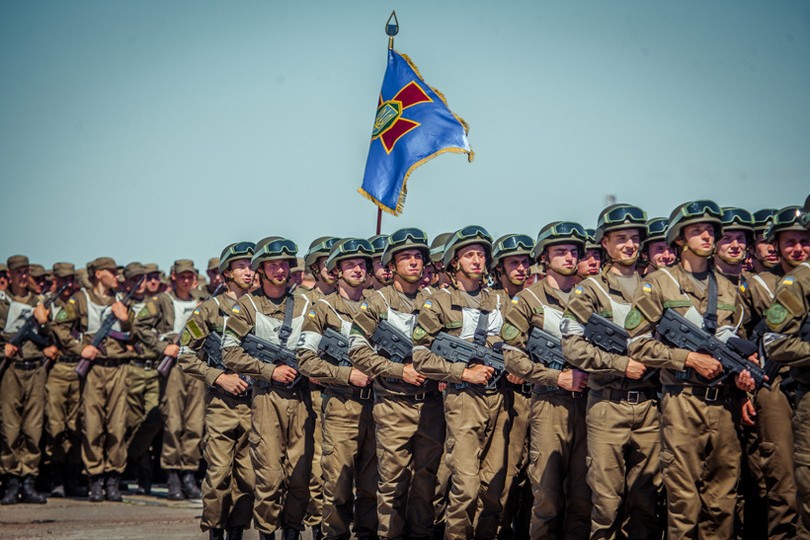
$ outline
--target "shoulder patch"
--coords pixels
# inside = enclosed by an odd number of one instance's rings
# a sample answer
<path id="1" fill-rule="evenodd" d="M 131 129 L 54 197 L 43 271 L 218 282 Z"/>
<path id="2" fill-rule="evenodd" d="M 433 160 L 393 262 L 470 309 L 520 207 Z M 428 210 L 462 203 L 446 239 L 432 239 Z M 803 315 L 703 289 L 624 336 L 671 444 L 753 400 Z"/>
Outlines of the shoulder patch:
<path id="1" fill-rule="evenodd" d="M 426 300 L 423 305 L 423 308 L 427 309 L 431 309 L 432 307 L 432 301 L 430 300 Z"/>
<path id="2" fill-rule="evenodd" d="M 575 295 L 581 295 L 584 291 L 583 287 L 580 285 L 578 285 L 575 289 L 574 291 Z"/>
<path id="3" fill-rule="evenodd" d="M 184 346 L 188 346 L 192 339 L 191 335 L 188 329 L 184 329 L 180 339 L 180 345 Z"/>
<path id="4" fill-rule="evenodd" d="M 307 315 L 307 316 L 312 319 L 314 319 L 316 316 L 316 312 L 314 309 L 310 309 Z"/>
<path id="5" fill-rule="evenodd" d="M 795 280 L 794 276 L 786 276 L 779 285 L 792 286 L 795 281 Z"/>
<path id="6" fill-rule="evenodd" d="M 506 342 L 510 342 L 517 338 L 520 334 L 520 330 L 508 322 L 503 324 L 501 334 L 503 338 Z"/>
<path id="7" fill-rule="evenodd" d="M 639 326 L 642 321 L 642 317 L 641 313 L 637 308 L 633 308 L 628 314 L 625 320 L 625 328 L 628 330 L 632 330 Z"/>
<path id="8" fill-rule="evenodd" d="M 788 311 L 781 303 L 775 302 L 767 311 L 767 321 L 770 325 L 775 326 L 780 324 L 784 322 L 788 315 Z"/>
<path id="9" fill-rule="evenodd" d="M 55 319 L 57 322 L 61 322 L 67 320 L 68 318 L 68 311 L 67 307 L 61 310 L 60 310 Z"/>
<path id="10" fill-rule="evenodd" d="M 519 299 L 516 297 L 515 297 L 511 299 L 511 303 L 516 305 L 517 303 L 518 305 Z"/>
<path id="11" fill-rule="evenodd" d="M 200 308 L 199 307 L 197 308 L 193 311 L 193 314 L 200 314 L 201 312 Z"/>
<path id="12" fill-rule="evenodd" d="M 237 314 L 239 314 L 241 311 L 240 305 L 236 304 L 231 308 L 232 313 Z"/>
<path id="13" fill-rule="evenodd" d="M 743 281 L 739 286 L 739 292 L 744 295 L 747 289 L 747 282 Z"/>
<path id="14" fill-rule="evenodd" d="M 144 306 L 139 312 L 137 316 L 137 318 L 144 318 L 149 316 L 150 315 L 150 311 L 148 307 L 149 306 Z"/>
<path id="15" fill-rule="evenodd" d="M 75 304 L 76 303 L 76 299 L 72 297 L 67 301 L 71 304 Z"/>
<path id="16" fill-rule="evenodd" d="M 652 292 L 653 288 L 651 283 L 644 283 L 642 286 L 642 291 L 647 294 L 653 293 Z"/>
<path id="17" fill-rule="evenodd" d="M 360 310 L 363 311 L 367 311 L 368 309 L 368 304 L 367 302 L 363 302 L 360 306 Z"/>
<path id="18" fill-rule="evenodd" d="M 190 319 L 187 323 L 186 327 L 186 331 L 195 339 L 202 339 L 204 336 L 204 332 L 200 327 L 196 320 Z"/>
<path id="19" fill-rule="evenodd" d="M 413 333 L 413 341 L 416 342 L 420 341 L 425 338 L 427 334 L 426 330 L 422 328 L 423 327 L 417 325 L 414 330 Z"/>

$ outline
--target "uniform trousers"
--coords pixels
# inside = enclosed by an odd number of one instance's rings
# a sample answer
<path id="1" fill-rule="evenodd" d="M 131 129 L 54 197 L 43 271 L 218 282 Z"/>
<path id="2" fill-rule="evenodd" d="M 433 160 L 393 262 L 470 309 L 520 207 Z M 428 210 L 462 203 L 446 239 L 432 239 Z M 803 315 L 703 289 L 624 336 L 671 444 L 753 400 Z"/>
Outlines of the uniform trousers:
<path id="1" fill-rule="evenodd" d="M 161 455 L 161 467 L 168 470 L 197 471 L 200 459 L 200 445 L 203 432 L 206 388 L 204 382 L 191 376 L 175 365 L 169 372 L 160 401 L 160 409 L 164 425 L 163 445 Z"/>
<path id="2" fill-rule="evenodd" d="M 2 419 L 3 441 L 0 457 L 5 474 L 17 476 L 37 475 L 41 456 L 40 445 L 43 429 L 45 405 L 45 386 L 47 378 L 46 368 L 40 366 L 40 360 L 36 359 L 20 363 L 12 360 L 6 370 L 0 383 L 0 411 Z M 34 369 L 22 369 L 23 364 Z"/>

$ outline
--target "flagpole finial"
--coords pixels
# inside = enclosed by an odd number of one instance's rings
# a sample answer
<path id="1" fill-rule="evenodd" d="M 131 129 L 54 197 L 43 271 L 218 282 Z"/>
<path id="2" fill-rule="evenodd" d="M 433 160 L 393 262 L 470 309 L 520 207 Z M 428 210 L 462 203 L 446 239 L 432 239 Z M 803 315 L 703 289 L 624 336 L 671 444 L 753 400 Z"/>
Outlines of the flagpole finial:
<path id="1" fill-rule="evenodd" d="M 389 38 L 388 48 L 393 50 L 394 38 L 398 32 L 399 28 L 398 21 L 396 15 L 395 10 L 393 10 L 386 24 L 385 30 Z"/>

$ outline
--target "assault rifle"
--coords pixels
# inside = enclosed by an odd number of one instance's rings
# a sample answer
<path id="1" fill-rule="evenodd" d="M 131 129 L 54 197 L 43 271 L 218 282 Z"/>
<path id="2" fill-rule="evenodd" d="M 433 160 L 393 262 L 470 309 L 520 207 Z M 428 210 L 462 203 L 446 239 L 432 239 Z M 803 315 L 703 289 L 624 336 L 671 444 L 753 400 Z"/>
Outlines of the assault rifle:
<path id="1" fill-rule="evenodd" d="M 670 308 L 665 310 L 663 317 L 657 327 L 658 333 L 673 346 L 695 352 L 699 352 L 711 355 L 721 363 L 724 369 L 724 373 L 718 377 L 708 382 L 709 386 L 717 385 L 729 376 L 738 374 L 745 370 L 749 371 L 755 382 L 757 387 L 763 386 L 770 389 L 766 374 L 761 367 L 747 360 L 748 356 L 756 352 L 756 347 L 749 342 L 740 338 L 732 337 L 725 343 L 696 325 Z"/>
<path id="2" fill-rule="evenodd" d="M 506 371 L 503 355 L 501 351 L 451 336 L 444 332 L 440 332 L 431 345 L 431 352 L 440 356 L 453 363 L 462 363 L 467 365 L 479 363 L 493 368 L 495 372 L 493 377 L 484 388 L 491 389 L 495 388 L 498 381 Z"/>
<path id="3" fill-rule="evenodd" d="M 584 338 L 605 351 L 613 354 L 622 355 L 627 355 L 627 345 L 628 335 L 624 328 L 593 311 L 584 328 Z M 658 369 L 647 369 L 640 381 L 648 381 L 658 373 Z"/>
<path id="4" fill-rule="evenodd" d="M 533 361 L 542 363 L 551 369 L 558 370 L 562 370 L 566 363 L 565 359 L 562 352 L 560 339 L 538 327 L 533 327 L 530 331 L 526 349 L 530 357 Z"/>
<path id="5" fill-rule="evenodd" d="M 375 345 L 379 351 L 384 352 L 392 362 L 399 364 L 404 364 L 412 355 L 413 344 L 411 338 L 396 328 L 390 323 L 384 319 L 380 321 L 370 339 L 371 343 Z M 397 382 L 401 379 L 390 377 L 385 379 L 388 382 Z"/>
<path id="6" fill-rule="evenodd" d="M 348 338 L 331 328 L 327 328 L 323 333 L 320 341 L 318 345 L 318 355 L 329 363 L 338 367 L 351 367 L 352 365 L 348 355 L 349 343 Z"/>
<path id="7" fill-rule="evenodd" d="M 208 366 L 212 368 L 227 371 L 227 367 L 223 364 L 221 348 L 223 335 L 218 332 L 211 332 L 206 338 L 203 343 L 202 349 Z M 247 383 L 248 387 L 244 392 L 237 395 L 237 397 L 242 397 L 247 395 L 253 385 L 252 379 L 239 373 L 238 377 Z"/>
<path id="8" fill-rule="evenodd" d="M 292 368 L 296 371 L 296 376 L 293 381 L 286 385 L 285 388 L 291 389 L 302 379 L 302 375 L 298 372 L 299 368 L 296 356 L 294 351 L 282 346 L 258 337 L 252 334 L 247 334 L 242 343 L 242 349 L 251 356 L 258 359 L 263 362 L 278 365 L 286 365 Z"/>

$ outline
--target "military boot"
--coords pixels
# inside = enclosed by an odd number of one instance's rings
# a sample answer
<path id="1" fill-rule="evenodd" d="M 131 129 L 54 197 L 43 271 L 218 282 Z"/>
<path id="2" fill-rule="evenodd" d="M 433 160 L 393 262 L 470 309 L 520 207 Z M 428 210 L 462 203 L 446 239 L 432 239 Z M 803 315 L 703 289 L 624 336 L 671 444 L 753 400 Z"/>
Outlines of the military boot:
<path id="1" fill-rule="evenodd" d="M 0 501 L 0 504 L 5 505 L 17 504 L 19 499 L 20 487 L 19 477 L 11 475 L 5 477 L 5 493 L 3 497 Z"/>
<path id="2" fill-rule="evenodd" d="M 138 461 L 137 469 L 138 487 L 135 494 L 144 495 L 151 495 L 152 483 L 152 476 L 153 472 L 151 455 L 149 451 L 145 451 Z"/>
<path id="3" fill-rule="evenodd" d="M 66 494 L 65 492 L 63 468 L 64 464 L 55 464 L 51 468 L 51 491 L 50 493 L 51 497 L 64 498 Z"/>
<path id="4" fill-rule="evenodd" d="M 31 475 L 28 475 L 24 477 L 22 485 L 22 502 L 32 504 L 44 504 L 47 502 L 47 498 L 43 495 L 37 492 L 35 488 L 35 477 Z"/>
<path id="5" fill-rule="evenodd" d="M 114 502 L 122 502 L 122 496 L 119 487 L 120 476 L 116 473 L 109 473 L 106 479 L 106 500 Z"/>
<path id="6" fill-rule="evenodd" d="M 209 540 L 225 540 L 225 533 L 224 529 L 212 528 L 210 529 L 209 530 Z"/>
<path id="7" fill-rule="evenodd" d="M 193 471 L 184 471 L 182 479 L 182 491 L 186 498 L 191 499 L 200 499 L 202 495 L 200 490 L 196 483 Z"/>
<path id="8" fill-rule="evenodd" d="M 181 486 L 179 475 L 177 470 L 168 470 L 167 485 L 168 490 L 167 497 L 170 500 L 185 500 Z"/>
<path id="9" fill-rule="evenodd" d="M 287 528 L 283 528 L 282 531 L 282 540 L 300 540 L 300 533 L 297 529 Z"/>
<path id="10" fill-rule="evenodd" d="M 104 480 L 102 475 L 97 475 L 91 477 L 89 481 L 89 495 L 88 500 L 91 502 L 101 502 L 104 500 L 103 483 Z"/>
<path id="11" fill-rule="evenodd" d="M 243 535 L 244 529 L 240 527 L 235 527 L 227 529 L 227 537 L 226 535 L 227 540 L 243 540 Z"/>

